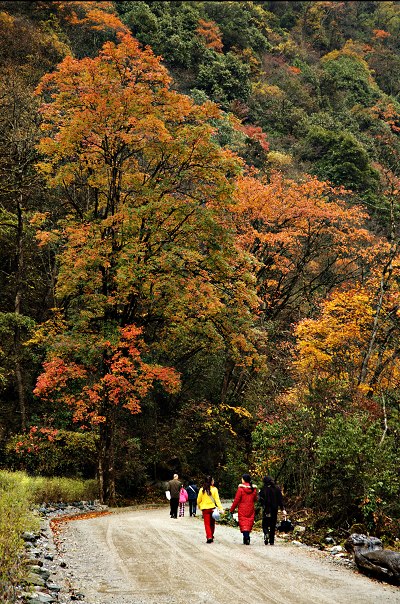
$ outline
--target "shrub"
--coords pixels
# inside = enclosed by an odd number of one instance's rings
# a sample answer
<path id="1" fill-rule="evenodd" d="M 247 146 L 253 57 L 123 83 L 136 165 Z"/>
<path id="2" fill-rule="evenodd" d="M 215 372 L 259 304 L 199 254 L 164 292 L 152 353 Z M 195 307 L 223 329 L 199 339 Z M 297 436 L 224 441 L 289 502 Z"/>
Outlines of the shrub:
<path id="1" fill-rule="evenodd" d="M 33 502 L 39 504 L 45 502 L 64 502 L 69 503 L 84 500 L 94 500 L 98 498 L 98 485 L 96 480 L 88 480 L 74 479 L 62 477 L 54 477 L 50 478 L 42 477 L 32 477 L 30 480 L 30 486 L 32 494 L 32 498 Z"/>
<path id="2" fill-rule="evenodd" d="M 379 422 L 372 422 L 367 415 L 362 414 L 349 417 L 339 415 L 329 420 L 324 434 L 317 439 L 316 454 L 316 471 L 313 486 L 312 504 L 318 509 L 329 510 L 332 518 L 339 522 L 353 523 L 362 520 L 371 531 L 379 533 L 385 525 L 384 516 L 398 514 L 398 503 L 399 481 L 395 450 L 389 435 L 380 443 L 382 429 Z"/>
<path id="3" fill-rule="evenodd" d="M 63 476 L 89 478 L 94 478 L 96 470 L 96 435 L 91 432 L 76 432 L 64 430 L 52 430 L 33 426 L 28 434 L 18 434 L 13 436 L 6 445 L 6 465 L 16 470 L 25 470 L 32 475 L 53 476 Z"/>
<path id="4" fill-rule="evenodd" d="M 260 422 L 252 433 L 254 474 L 260 477 L 269 474 L 282 486 L 284 486 L 286 492 L 306 498 L 310 490 L 310 482 L 314 469 L 314 448 L 315 434 L 318 428 L 318 422 L 312 410 L 305 407 L 293 407 L 290 411 L 272 416 L 266 421 Z"/>

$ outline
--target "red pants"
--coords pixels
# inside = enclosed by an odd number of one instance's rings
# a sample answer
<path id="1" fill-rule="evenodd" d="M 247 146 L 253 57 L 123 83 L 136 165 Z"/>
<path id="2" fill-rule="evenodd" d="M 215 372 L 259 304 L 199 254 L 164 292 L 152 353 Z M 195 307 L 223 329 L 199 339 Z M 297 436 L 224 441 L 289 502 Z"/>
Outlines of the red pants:
<path id="1" fill-rule="evenodd" d="M 215 525 L 215 521 L 213 517 L 212 518 L 213 509 L 203 509 L 202 512 L 205 530 L 207 539 L 211 539 L 214 537 Z"/>

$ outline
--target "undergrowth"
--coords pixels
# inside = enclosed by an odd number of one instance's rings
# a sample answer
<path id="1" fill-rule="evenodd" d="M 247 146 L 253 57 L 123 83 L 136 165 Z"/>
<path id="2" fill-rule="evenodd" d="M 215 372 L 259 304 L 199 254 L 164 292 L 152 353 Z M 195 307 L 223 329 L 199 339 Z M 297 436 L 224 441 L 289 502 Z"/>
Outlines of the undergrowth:
<path id="1" fill-rule="evenodd" d="M 81 500 L 93 500 L 97 498 L 97 483 L 93 480 L 81 480 L 66 478 L 54 478 L 32 477 L 23 472 L 0 471 L 0 602 L 6 603 L 15 601 L 17 587 L 20 583 L 26 571 L 24 561 L 24 542 L 22 536 L 25 531 L 34 531 L 39 529 L 39 521 L 33 510 L 34 506 L 49 502 L 61 502 L 70 503 Z"/>
<path id="2" fill-rule="evenodd" d="M 0 476 L 0 561 L 0 602 L 6 602 L 15 601 L 15 591 L 24 574 L 24 560 L 23 556 L 24 544 L 22 537 L 23 531 L 34 530 L 38 527 L 38 521 L 31 512 L 30 507 L 32 503 L 29 479 L 23 472 L 10 473 L 1 471 Z"/>

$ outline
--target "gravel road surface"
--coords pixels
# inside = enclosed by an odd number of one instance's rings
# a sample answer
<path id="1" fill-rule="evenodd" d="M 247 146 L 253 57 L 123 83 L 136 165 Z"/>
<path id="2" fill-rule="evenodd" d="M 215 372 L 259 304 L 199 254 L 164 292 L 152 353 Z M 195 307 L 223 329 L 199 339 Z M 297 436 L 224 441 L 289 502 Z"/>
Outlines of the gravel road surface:
<path id="1" fill-rule="evenodd" d="M 174 520 L 169 517 L 169 507 L 155 509 L 142 509 L 118 511 L 106 516 L 67 522 L 62 531 L 61 548 L 70 587 L 81 593 L 86 604 L 230 604 L 237 602 L 243 604 L 371 604 L 400 603 L 400 588 L 375 581 L 311 548 L 299 547 L 279 539 L 273 547 L 264 545 L 261 533 L 253 532 L 250 546 L 243 545 L 239 529 L 220 525 L 216 527 L 215 542 L 207 545 L 202 519 L 187 516 Z"/>

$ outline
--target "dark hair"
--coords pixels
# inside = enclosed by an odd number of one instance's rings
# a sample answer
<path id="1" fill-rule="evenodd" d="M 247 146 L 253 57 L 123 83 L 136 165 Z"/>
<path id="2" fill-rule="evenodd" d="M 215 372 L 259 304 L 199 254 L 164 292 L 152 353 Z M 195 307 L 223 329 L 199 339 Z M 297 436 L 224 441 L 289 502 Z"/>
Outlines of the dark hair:
<path id="1" fill-rule="evenodd" d="M 211 493 L 210 487 L 213 479 L 212 476 L 207 476 L 205 479 L 205 480 L 202 487 L 204 492 L 208 492 L 207 493 L 209 496 Z"/>
<path id="2" fill-rule="evenodd" d="M 246 473 L 242 475 L 242 479 L 247 483 L 249 483 L 251 488 L 251 492 L 255 491 L 254 490 L 254 486 L 253 488 L 251 478 L 249 474 Z"/>
<path id="3" fill-rule="evenodd" d="M 263 479 L 264 486 L 275 486 L 275 483 L 271 476 L 265 476 Z"/>

